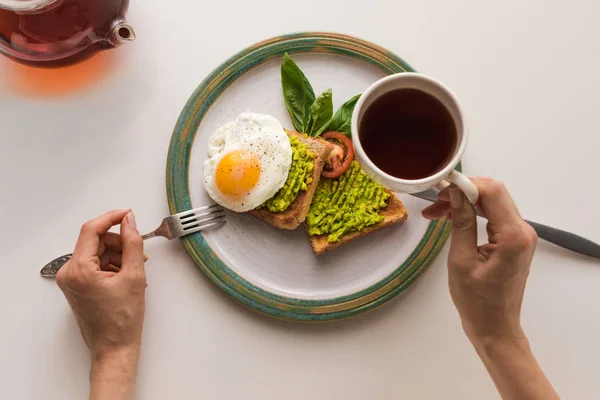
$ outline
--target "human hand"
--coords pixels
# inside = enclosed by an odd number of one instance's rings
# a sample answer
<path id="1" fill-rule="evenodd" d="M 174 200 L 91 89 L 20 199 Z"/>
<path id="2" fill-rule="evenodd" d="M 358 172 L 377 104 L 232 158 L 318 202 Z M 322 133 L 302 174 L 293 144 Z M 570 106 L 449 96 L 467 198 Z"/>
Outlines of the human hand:
<path id="1" fill-rule="evenodd" d="M 520 322 L 520 315 L 524 291 L 537 239 L 534 229 L 522 219 L 516 205 L 503 184 L 487 178 L 474 178 L 473 181 L 480 191 L 480 198 L 477 207 L 488 220 L 487 229 L 489 243 L 477 247 L 477 225 L 475 211 L 458 187 L 449 187 L 440 192 L 438 201 L 423 211 L 423 217 L 430 219 L 438 219 L 450 215 L 453 227 L 448 267 L 450 293 L 461 318 L 465 332 L 475 346 L 486 344 L 492 342 L 504 342 L 525 339 Z"/>
<path id="2" fill-rule="evenodd" d="M 136 227 L 135 217 L 130 210 L 115 210 L 107 213 L 84 224 L 71 259 L 57 273 L 57 282 L 72 309 L 84 339 L 91 352 L 92 364 L 92 390 L 90 398 L 97 399 L 102 398 L 119 399 L 131 398 L 136 375 L 140 349 L 145 308 L 145 295 L 146 279 L 144 267 L 145 257 L 143 250 L 143 241 Z M 120 235 L 108 232 L 111 227 L 120 223 Z"/>
<path id="3" fill-rule="evenodd" d="M 103 353 L 116 351 L 122 348 L 140 346 L 145 306 L 145 290 L 146 282 L 144 266 L 143 240 L 137 230 L 134 215 L 128 209 L 109 212 L 84 224 L 71 259 L 58 273 L 57 282 L 69 302 L 86 343 L 94 356 L 99 356 Z M 109 233 L 108 229 L 120 222 L 122 234 Z"/>

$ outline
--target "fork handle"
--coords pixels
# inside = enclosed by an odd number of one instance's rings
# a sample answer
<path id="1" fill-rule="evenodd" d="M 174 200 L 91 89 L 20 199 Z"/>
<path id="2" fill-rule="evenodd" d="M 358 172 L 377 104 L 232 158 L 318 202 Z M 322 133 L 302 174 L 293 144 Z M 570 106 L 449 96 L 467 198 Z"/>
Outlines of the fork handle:
<path id="1" fill-rule="evenodd" d="M 154 231 L 142 236 L 142 239 L 145 240 L 159 236 L 157 233 L 157 231 Z"/>
<path id="2" fill-rule="evenodd" d="M 71 253 L 57 258 L 45 265 L 40 271 L 40 275 L 45 278 L 55 278 L 59 270 L 72 258 L 73 254 Z M 155 231 L 142 236 L 143 241 L 144 240 L 159 236 Z"/>
<path id="3" fill-rule="evenodd" d="M 44 266 L 40 272 L 41 276 L 47 278 L 55 278 L 60 268 L 64 265 L 71 259 L 73 254 L 67 254 L 57 258 Z"/>

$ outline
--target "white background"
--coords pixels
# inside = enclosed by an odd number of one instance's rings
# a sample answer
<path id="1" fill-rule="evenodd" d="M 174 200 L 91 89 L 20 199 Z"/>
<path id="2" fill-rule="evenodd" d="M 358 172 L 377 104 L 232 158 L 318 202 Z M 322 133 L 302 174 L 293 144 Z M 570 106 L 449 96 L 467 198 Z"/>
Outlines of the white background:
<path id="1" fill-rule="evenodd" d="M 348 33 L 378 43 L 402 56 L 419 71 L 441 79 L 456 92 L 469 116 L 472 138 L 464 162 L 469 175 L 489 175 L 506 182 L 525 217 L 600 240 L 597 173 L 600 142 L 600 3 L 594 0 L 421 1 L 248 1 L 133 1 L 129 15 L 139 40 L 118 51 L 120 61 L 109 76 L 80 93 L 53 98 L 26 95 L 10 89 L 13 78 L 5 61 L 0 66 L 0 204 L 2 272 L 0 283 L 0 399 L 82 399 L 87 397 L 89 356 L 65 301 L 53 282 L 39 279 L 39 268 L 51 258 L 71 250 L 82 222 L 110 208 L 131 207 L 137 213 L 139 230 L 148 231 L 168 212 L 164 186 L 166 153 L 173 126 L 187 98 L 204 76 L 229 56 L 255 42 L 287 32 L 321 30 Z M 497 399 L 495 389 L 463 333 L 448 293 L 445 266 L 446 248 L 429 271 L 406 294 L 382 308 L 351 320 L 323 325 L 302 325 L 277 321 L 254 314 L 226 298 L 197 269 L 178 242 L 149 241 L 147 313 L 137 392 L 138 399 L 395 399 Z M 564 398 L 589 399 L 600 393 L 600 318 L 600 262 L 540 242 L 534 261 L 524 303 L 523 322 L 539 361 Z"/>

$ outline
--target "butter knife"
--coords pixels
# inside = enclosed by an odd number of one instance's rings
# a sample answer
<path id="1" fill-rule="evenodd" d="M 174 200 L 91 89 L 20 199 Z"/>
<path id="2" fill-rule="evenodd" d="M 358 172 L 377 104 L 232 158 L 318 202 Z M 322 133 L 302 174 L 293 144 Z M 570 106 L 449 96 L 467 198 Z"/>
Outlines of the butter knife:
<path id="1" fill-rule="evenodd" d="M 539 238 L 543 239 L 547 241 L 574 252 L 596 258 L 600 258 L 600 245 L 592 241 L 578 235 L 559 229 L 528 220 L 524 220 L 534 228 Z M 433 190 L 428 190 L 428 191 L 412 194 L 412 196 L 428 201 L 433 202 L 437 200 L 437 193 Z M 478 216 L 483 217 L 477 209 L 476 211 Z"/>

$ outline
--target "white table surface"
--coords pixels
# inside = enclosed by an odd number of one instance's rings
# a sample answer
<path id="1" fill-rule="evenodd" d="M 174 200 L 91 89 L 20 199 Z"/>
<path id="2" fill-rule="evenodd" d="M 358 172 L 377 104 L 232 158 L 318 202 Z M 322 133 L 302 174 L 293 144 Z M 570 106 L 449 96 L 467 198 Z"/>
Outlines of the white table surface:
<path id="1" fill-rule="evenodd" d="M 600 242 L 598 183 L 600 136 L 600 2 L 593 0 L 537 0 L 375 1 L 310 0 L 294 3 L 271 0 L 239 1 L 132 1 L 129 17 L 139 40 L 119 50 L 120 64 L 111 75 L 86 90 L 56 98 L 27 95 L 11 88 L 13 78 L 5 60 L 0 63 L 0 200 L 2 275 L 0 282 L 0 399 L 82 399 L 87 397 L 89 356 L 67 304 L 54 282 L 38 277 L 42 264 L 72 249 L 81 223 L 110 208 L 130 207 L 137 213 L 139 230 L 148 231 L 168 212 L 164 185 L 166 154 L 171 132 L 182 107 L 198 83 L 227 57 L 255 42 L 287 32 L 321 30 L 348 33 L 377 43 L 401 55 L 418 70 L 446 82 L 460 97 L 470 121 L 472 139 L 464 161 L 468 174 L 492 176 L 507 183 L 525 217 L 576 232 Z M 382 308 L 344 322 L 313 326 L 282 322 L 254 314 L 225 297 L 194 265 L 178 242 L 149 242 L 147 313 L 137 391 L 137 399 L 497 399 L 494 386 L 463 333 L 448 292 L 445 262 L 448 247 L 411 290 Z M 600 262 L 540 242 L 524 299 L 523 322 L 539 361 L 564 398 L 589 399 L 600 393 L 600 318 Z"/>

